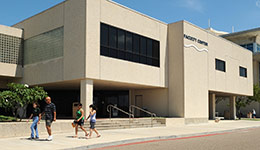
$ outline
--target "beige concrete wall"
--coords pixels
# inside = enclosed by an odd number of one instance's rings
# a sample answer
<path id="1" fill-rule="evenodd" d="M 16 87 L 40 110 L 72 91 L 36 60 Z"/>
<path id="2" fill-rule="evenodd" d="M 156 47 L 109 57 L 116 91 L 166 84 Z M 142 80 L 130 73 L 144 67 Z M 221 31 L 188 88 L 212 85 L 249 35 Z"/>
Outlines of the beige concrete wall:
<path id="1" fill-rule="evenodd" d="M 50 60 L 49 60 L 35 64 L 28 65 L 24 66 L 24 74 L 23 81 L 21 82 L 31 85 L 35 85 L 45 83 L 57 82 L 62 81 L 63 75 L 63 58 L 61 57 L 62 58 L 58 58 Z"/>
<path id="2" fill-rule="evenodd" d="M 86 63 L 86 77 L 89 78 L 130 83 L 155 86 L 161 87 L 165 87 L 167 82 L 166 79 L 165 69 L 167 65 L 166 58 L 167 30 L 167 25 L 158 21 L 145 16 L 141 14 L 110 1 L 104 0 L 88 0 L 87 3 L 87 52 Z M 107 24 L 151 38 L 160 41 L 160 68 L 140 64 L 121 60 L 117 59 L 100 56 L 100 22 L 103 22 Z"/>
<path id="3" fill-rule="evenodd" d="M 168 33 L 169 39 L 169 116 L 176 116 L 185 117 L 185 124 L 197 122 L 196 119 L 200 122 L 206 122 L 208 115 L 208 95 L 209 91 L 231 94 L 242 95 L 253 95 L 253 88 L 252 80 L 253 82 L 252 65 L 252 53 L 245 49 L 220 37 L 214 35 L 192 24 L 185 21 L 181 21 L 169 25 Z M 226 62 L 226 72 L 217 71 L 215 68 L 215 58 L 223 60 Z M 204 41 L 208 43 L 208 46 L 201 44 L 196 41 L 189 40 L 183 37 L 185 34 L 194 37 L 198 40 Z M 241 77 L 239 75 L 239 66 L 247 68 L 247 78 Z"/>
<path id="4" fill-rule="evenodd" d="M 19 28 L 24 29 L 24 38 L 25 40 L 29 38 L 40 34 L 54 29 L 59 27 L 63 26 L 64 22 L 64 3 L 62 3 L 60 4 L 55 6 L 40 13 L 25 20 L 14 25 L 12 26 Z"/>
<path id="5" fill-rule="evenodd" d="M 131 93 L 131 105 L 138 105 L 136 104 L 135 103 L 135 95 L 142 96 L 142 100 L 143 108 L 145 108 L 149 111 L 156 114 L 158 116 L 168 116 L 168 90 L 166 89 L 149 89 L 145 90 L 133 90 Z"/>
<path id="6" fill-rule="evenodd" d="M 71 80 L 75 79 L 84 78 L 85 76 L 85 71 L 86 45 L 86 12 L 86 0 L 79 0 L 75 1 L 73 0 L 69 0 L 65 2 L 64 11 L 64 58 L 63 65 L 64 71 L 63 69 L 64 80 Z"/>
<path id="7" fill-rule="evenodd" d="M 27 19 L 13 26 L 24 29 L 24 38 L 25 40 L 29 38 L 62 26 L 64 26 L 64 45 L 63 58 L 58 58 L 24 66 L 24 78 L 23 82 L 30 84 L 38 84 L 62 81 L 66 80 L 83 79 L 85 76 L 85 57 L 86 53 L 85 49 L 86 23 L 86 0 L 77 0 L 77 2 L 72 0 L 68 0 L 45 11 Z"/>
<path id="8" fill-rule="evenodd" d="M 168 50 L 169 56 L 168 54 L 169 64 L 169 91 L 168 95 L 169 102 L 168 106 L 169 112 L 169 116 L 176 117 L 184 117 L 184 98 L 185 100 L 184 93 L 184 65 L 183 40 L 183 23 L 181 22 L 176 22 L 178 23 L 169 24 L 168 31 Z"/>
<path id="9" fill-rule="evenodd" d="M 23 76 L 23 72 L 22 67 L 23 66 L 14 64 L 2 63 L 0 61 L 0 76 L 11 77 L 21 77 Z"/>
<path id="10" fill-rule="evenodd" d="M 22 67 L 23 66 L 14 64 L 2 63 L 0 61 L 0 76 L 11 77 L 22 77 L 23 73 Z M 23 30 L 17 28 L 5 26 L 4 25 L 0 25 L 0 34 L 2 34 L 16 37 L 21 38 L 22 38 Z"/>
<path id="11" fill-rule="evenodd" d="M 219 92 L 231 93 L 241 95 L 252 95 L 253 93 L 253 73 L 252 68 L 253 70 L 252 61 L 252 52 L 249 51 L 237 45 L 222 38 L 217 37 L 210 34 L 208 34 L 209 52 L 209 56 L 208 60 L 209 64 L 209 90 Z M 215 58 L 217 58 L 226 62 L 226 72 L 223 72 L 215 70 Z M 239 66 L 241 66 L 247 68 L 247 78 L 241 77 L 240 78 L 239 71 Z"/>
<path id="12" fill-rule="evenodd" d="M 23 30 L 21 29 L 16 28 L 2 25 L 0 25 L 0 34 L 3 34 L 12 36 L 22 38 Z"/>
<path id="13" fill-rule="evenodd" d="M 208 69 L 209 71 L 208 62 L 208 52 L 206 51 L 199 51 L 193 47 L 184 47 L 184 81 L 185 113 L 185 118 L 208 118 Z M 183 26 L 184 30 L 183 33 L 201 40 L 206 41 L 208 36 L 207 32 L 203 31 L 192 25 L 188 23 L 184 22 Z M 201 49 L 205 48 L 208 49 L 208 47 L 198 43 L 199 42 L 194 42 L 184 38 L 184 45 L 188 45 L 192 44 Z"/>

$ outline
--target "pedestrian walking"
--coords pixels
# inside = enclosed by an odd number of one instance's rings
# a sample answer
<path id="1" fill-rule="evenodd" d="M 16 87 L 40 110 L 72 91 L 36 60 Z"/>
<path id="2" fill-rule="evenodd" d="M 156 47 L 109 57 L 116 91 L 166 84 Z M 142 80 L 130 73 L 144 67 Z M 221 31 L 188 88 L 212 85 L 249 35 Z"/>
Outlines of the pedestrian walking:
<path id="1" fill-rule="evenodd" d="M 90 105 L 89 107 L 90 111 L 89 109 L 89 115 L 86 120 L 88 120 L 90 117 L 90 131 L 89 138 L 91 138 L 93 130 L 96 134 L 98 138 L 99 137 L 101 136 L 98 132 L 95 127 L 96 121 L 96 107 L 94 105 Z"/>
<path id="2" fill-rule="evenodd" d="M 53 121 L 56 121 L 56 108 L 55 104 L 51 102 L 51 97 L 46 97 L 45 100 L 46 104 L 47 104 L 44 109 L 44 110 L 41 115 L 41 116 L 45 115 L 46 128 L 49 136 L 48 136 L 47 140 L 50 141 L 54 140 L 53 139 L 53 137 L 51 131 L 51 125 Z M 41 117 L 40 118 L 41 120 Z"/>
<path id="3" fill-rule="evenodd" d="M 254 108 L 252 111 L 252 116 L 255 120 L 256 116 L 256 112 Z"/>
<path id="4" fill-rule="evenodd" d="M 86 130 L 85 130 L 83 126 L 84 124 L 84 110 L 82 108 L 82 104 L 80 103 L 79 102 L 76 114 L 76 119 L 73 124 L 75 125 L 75 134 L 74 138 L 78 137 L 78 127 L 79 125 L 81 129 L 85 132 L 85 136 L 88 136 L 88 134 Z"/>
<path id="5" fill-rule="evenodd" d="M 31 114 L 28 120 L 27 121 L 28 123 L 30 119 L 33 119 L 33 122 L 30 128 L 31 130 L 31 134 L 30 139 L 39 139 L 38 126 L 36 125 L 40 123 L 39 120 L 41 113 L 40 115 L 40 111 L 39 104 L 36 102 L 34 102 L 33 105 L 33 109 Z M 35 129 L 35 133 L 34 135 L 34 131 Z M 35 135 L 36 133 L 36 137 Z"/>

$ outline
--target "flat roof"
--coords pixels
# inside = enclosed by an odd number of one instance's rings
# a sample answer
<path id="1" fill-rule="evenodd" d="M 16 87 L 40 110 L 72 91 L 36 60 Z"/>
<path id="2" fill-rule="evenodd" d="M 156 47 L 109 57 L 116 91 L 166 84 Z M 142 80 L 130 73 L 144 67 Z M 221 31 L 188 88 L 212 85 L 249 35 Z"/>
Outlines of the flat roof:
<path id="1" fill-rule="evenodd" d="M 252 29 L 236 32 L 228 34 L 222 35 L 221 36 L 225 38 L 232 37 L 242 37 L 246 36 L 251 37 L 259 36 L 260 34 L 260 27 Z"/>

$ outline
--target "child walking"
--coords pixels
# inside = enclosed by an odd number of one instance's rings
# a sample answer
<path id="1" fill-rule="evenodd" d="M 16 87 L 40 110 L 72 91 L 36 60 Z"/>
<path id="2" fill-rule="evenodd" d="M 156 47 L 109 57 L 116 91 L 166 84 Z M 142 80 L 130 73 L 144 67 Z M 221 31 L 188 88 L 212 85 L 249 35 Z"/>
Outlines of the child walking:
<path id="1" fill-rule="evenodd" d="M 78 107 L 76 114 L 76 120 L 74 121 L 75 125 L 75 134 L 74 138 L 78 137 L 78 126 L 80 126 L 80 128 L 84 131 L 86 136 L 88 136 L 88 135 L 87 131 L 83 128 L 84 122 L 84 110 L 82 108 L 82 104 L 80 103 L 79 102 Z"/>
<path id="2" fill-rule="evenodd" d="M 40 111 L 39 104 L 35 102 L 33 104 L 33 108 L 32 113 L 27 121 L 28 122 L 32 117 L 33 121 L 33 122 L 30 128 L 31 130 L 31 135 L 30 139 L 39 139 L 39 136 L 37 124 L 39 124 L 39 118 L 41 114 L 40 115 Z M 34 135 L 34 131 L 35 129 L 36 136 Z"/>
<path id="3" fill-rule="evenodd" d="M 100 137 L 101 136 L 98 132 L 95 127 L 96 119 L 96 107 L 94 105 L 90 105 L 89 108 L 90 108 L 90 112 L 88 118 L 86 119 L 87 121 L 90 117 L 90 132 L 89 137 L 90 139 L 93 131 L 94 129 L 94 131 L 97 135 L 97 137 Z"/>

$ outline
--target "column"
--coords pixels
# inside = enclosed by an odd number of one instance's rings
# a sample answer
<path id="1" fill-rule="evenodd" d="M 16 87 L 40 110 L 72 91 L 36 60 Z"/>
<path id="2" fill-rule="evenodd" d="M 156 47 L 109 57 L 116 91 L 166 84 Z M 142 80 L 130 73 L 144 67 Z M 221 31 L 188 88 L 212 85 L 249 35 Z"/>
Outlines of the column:
<path id="1" fill-rule="evenodd" d="M 80 102 L 82 103 L 82 107 L 85 112 L 84 117 L 85 115 L 85 117 L 89 115 L 89 105 L 93 104 L 93 80 L 81 80 L 80 85 Z"/>
<path id="2" fill-rule="evenodd" d="M 215 119 L 215 114 L 216 104 L 215 99 L 216 95 L 212 93 L 210 93 L 209 96 L 209 119 Z"/>
<path id="3" fill-rule="evenodd" d="M 231 119 L 235 120 L 236 118 L 236 103 L 235 105 L 236 100 L 236 96 L 230 96 L 230 119 Z"/>

